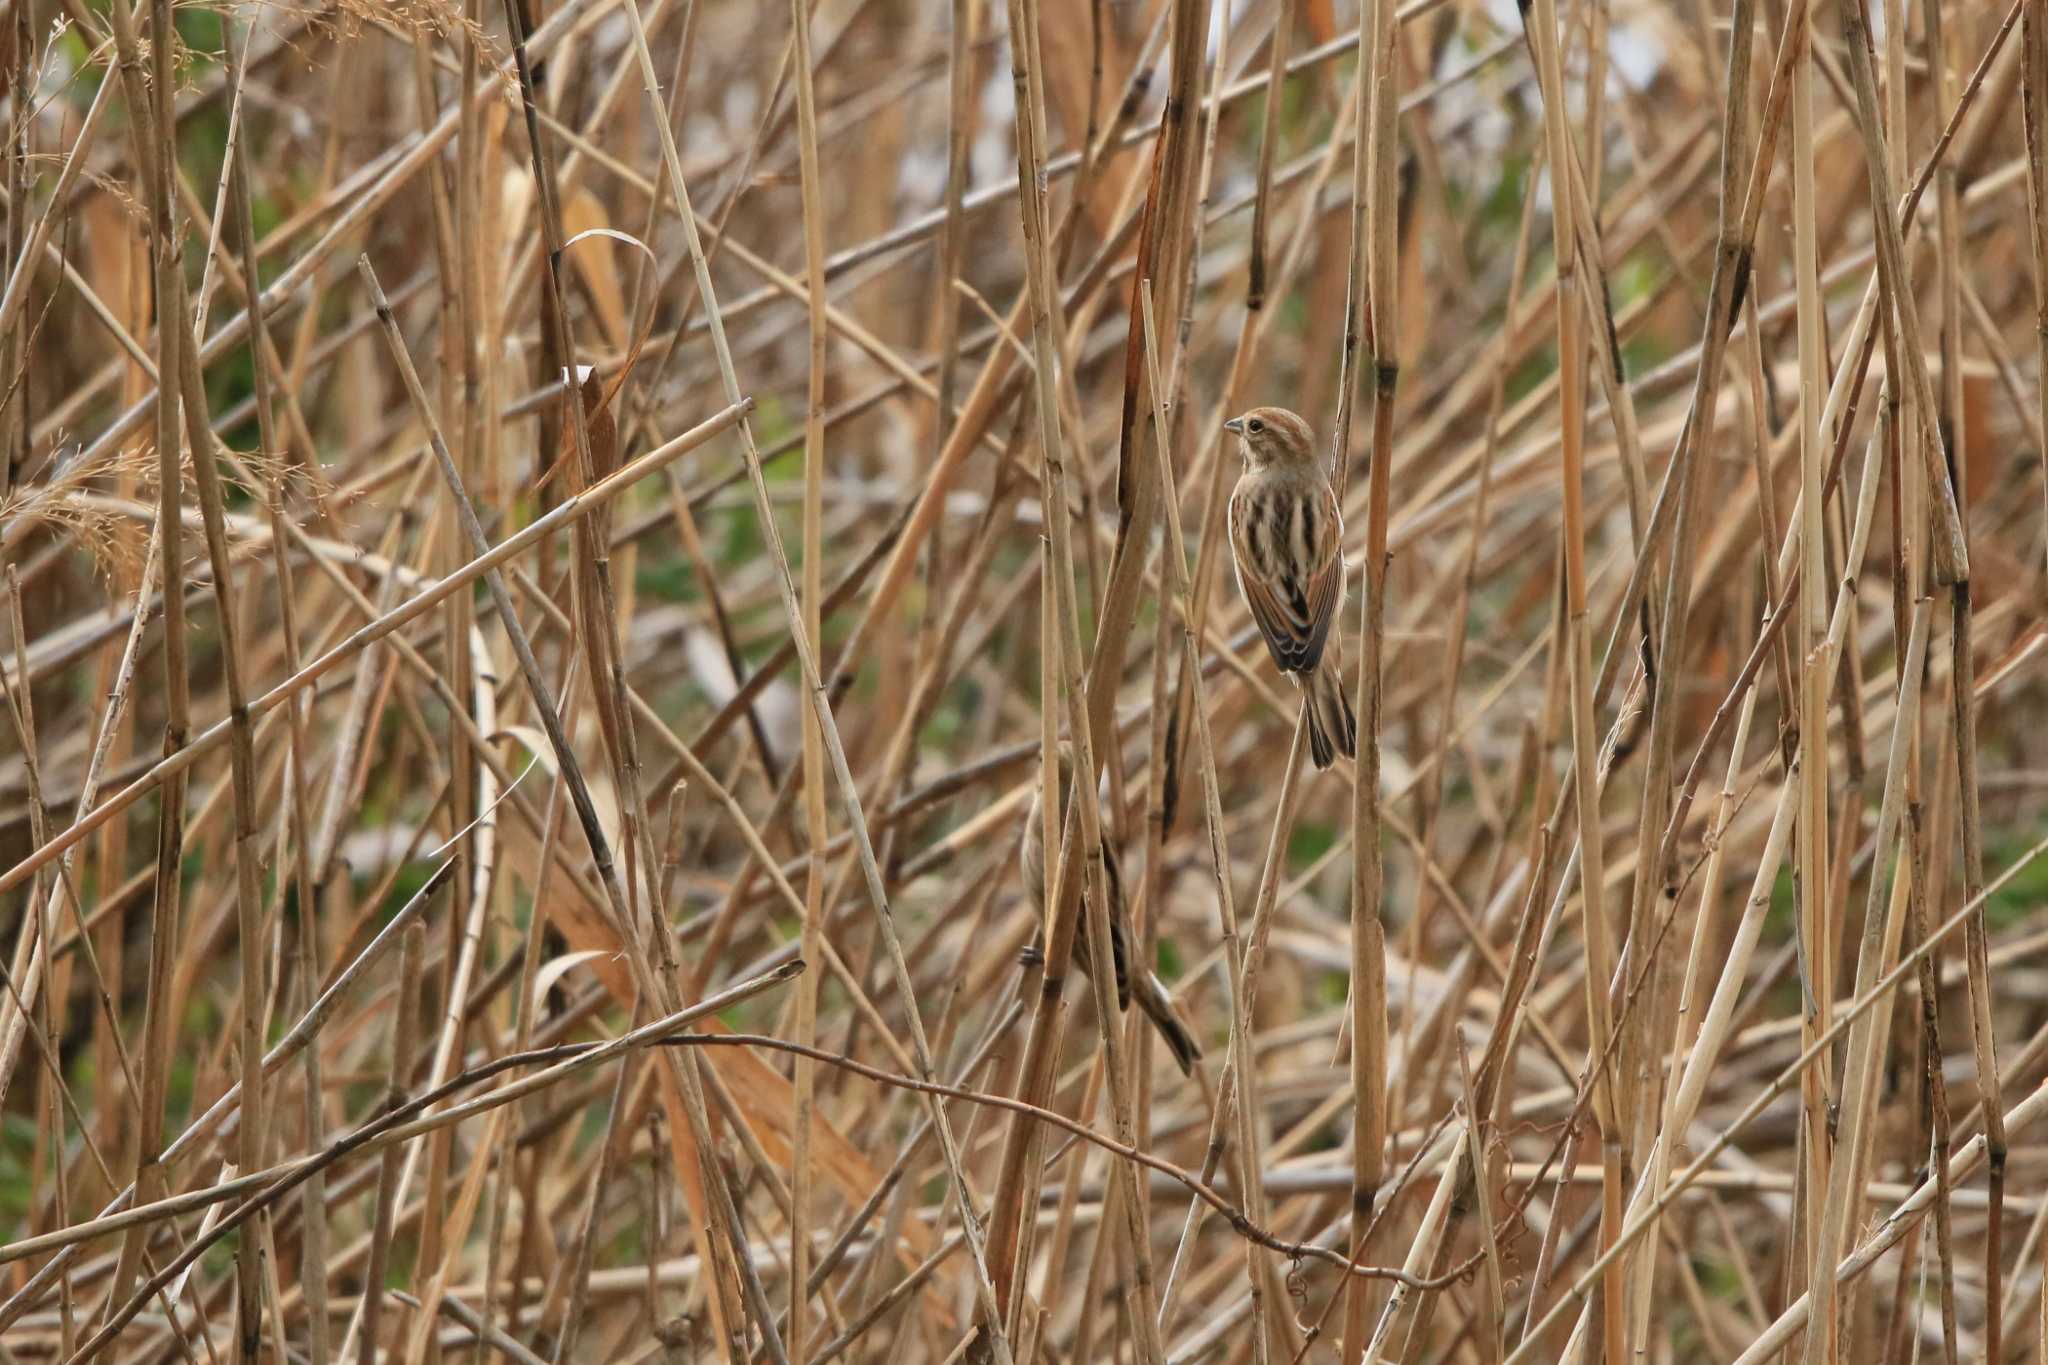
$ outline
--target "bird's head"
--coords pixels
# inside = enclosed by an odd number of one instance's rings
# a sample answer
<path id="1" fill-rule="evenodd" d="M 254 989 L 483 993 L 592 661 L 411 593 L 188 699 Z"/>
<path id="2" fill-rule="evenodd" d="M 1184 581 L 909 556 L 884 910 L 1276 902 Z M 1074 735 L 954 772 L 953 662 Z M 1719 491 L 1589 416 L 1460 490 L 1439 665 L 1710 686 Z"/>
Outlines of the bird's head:
<path id="1" fill-rule="evenodd" d="M 1057 741 L 1057 781 L 1063 800 L 1071 800 L 1073 796 L 1073 782 L 1076 763 L 1074 744 L 1070 736 L 1062 733 Z M 1097 783 L 1099 798 L 1106 799 L 1108 794 L 1108 773 L 1104 771 Z"/>
<path id="2" fill-rule="evenodd" d="M 1314 433 L 1307 421 L 1294 412 L 1279 407 L 1258 407 L 1226 422 L 1225 428 L 1239 435 L 1243 456 L 1252 468 L 1280 467 L 1313 467 L 1318 457 Z"/>

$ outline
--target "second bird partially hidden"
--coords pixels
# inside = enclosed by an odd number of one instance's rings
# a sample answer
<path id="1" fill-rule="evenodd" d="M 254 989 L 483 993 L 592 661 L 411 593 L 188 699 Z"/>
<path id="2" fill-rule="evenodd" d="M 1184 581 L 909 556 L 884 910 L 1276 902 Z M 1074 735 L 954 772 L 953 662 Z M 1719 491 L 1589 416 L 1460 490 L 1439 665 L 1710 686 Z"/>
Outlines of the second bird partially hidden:
<path id="1" fill-rule="evenodd" d="M 1191 1074 L 1202 1053 L 1198 1042 L 1177 1009 L 1165 984 L 1143 962 L 1133 962 L 1130 926 L 1118 863 L 1105 832 L 1100 846 L 1105 874 L 1113 973 L 1118 1009 L 1127 1009 L 1134 998 L 1153 1023 L 1184 1074 Z M 1046 904 L 1046 860 L 1043 831 L 1043 782 L 1036 783 L 1019 853 L 1023 885 L 1032 905 L 1042 913 Z M 1075 798 L 1072 748 L 1063 740 L 1058 747 L 1059 768 L 1058 779 L 1062 797 L 1060 812 L 1064 816 Z M 1092 974 L 1086 922 L 1077 925 L 1071 960 L 1084 974 Z M 1041 961 L 1047 926 L 1042 921 L 1039 936 L 1025 956 L 1026 962 Z"/>

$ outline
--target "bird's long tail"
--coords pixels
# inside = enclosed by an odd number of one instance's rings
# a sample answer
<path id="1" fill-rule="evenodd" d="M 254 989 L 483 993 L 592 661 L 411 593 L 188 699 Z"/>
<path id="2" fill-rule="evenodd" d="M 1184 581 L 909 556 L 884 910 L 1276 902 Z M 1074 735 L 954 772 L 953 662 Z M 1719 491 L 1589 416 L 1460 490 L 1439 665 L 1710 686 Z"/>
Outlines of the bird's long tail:
<path id="1" fill-rule="evenodd" d="M 1356 722 L 1352 706 L 1346 692 L 1341 673 L 1332 660 L 1328 660 L 1302 681 L 1312 759 L 1316 768 L 1327 769 L 1333 761 L 1335 752 L 1341 751 L 1348 759 L 1356 757 Z"/>
<path id="2" fill-rule="evenodd" d="M 1191 1075 L 1196 1062 L 1202 1057 L 1202 1051 L 1191 1030 L 1181 1016 L 1163 983 L 1152 972 L 1137 973 L 1132 994 L 1136 1002 L 1154 1024 L 1184 1075 Z"/>

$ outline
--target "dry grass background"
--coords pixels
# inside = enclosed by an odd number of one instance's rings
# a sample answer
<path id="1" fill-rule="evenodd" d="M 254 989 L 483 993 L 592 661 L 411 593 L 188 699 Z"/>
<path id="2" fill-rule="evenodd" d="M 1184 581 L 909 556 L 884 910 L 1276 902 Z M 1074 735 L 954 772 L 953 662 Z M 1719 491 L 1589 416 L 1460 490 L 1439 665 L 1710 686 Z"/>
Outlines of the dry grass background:
<path id="1" fill-rule="evenodd" d="M 22 0 L 1 8 L 7 278 L 0 304 L 0 672 L 0 1359 L 933 1361 L 2038 1361 L 2048 1358 L 2048 923 L 2043 851 L 2048 5 L 2036 0 L 1528 0 L 816 0 L 345 0 L 341 5 Z M 1341 456 L 1353 583 L 1339 634 L 1363 720 L 1359 763 L 1318 775 L 1217 550 L 1234 459 L 1220 422 L 1257 402 L 1301 409 Z M 1187 1081 L 1062 949 L 1105 928 L 1101 862 L 1066 856 L 1044 907 L 1023 903 L 1015 853 L 1042 759 L 1064 733 L 1103 780 L 1047 805 L 1051 847 L 1117 850 L 1130 912 L 1208 1052 Z M 1049 909 L 1049 967 L 1018 962 Z"/>

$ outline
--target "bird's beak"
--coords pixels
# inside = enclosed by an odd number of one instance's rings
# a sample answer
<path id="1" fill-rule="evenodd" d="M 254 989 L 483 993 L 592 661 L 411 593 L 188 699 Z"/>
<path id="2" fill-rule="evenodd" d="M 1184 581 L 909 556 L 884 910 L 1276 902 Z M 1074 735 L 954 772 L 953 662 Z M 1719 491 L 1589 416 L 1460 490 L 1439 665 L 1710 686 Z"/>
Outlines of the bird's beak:
<path id="1" fill-rule="evenodd" d="M 1242 418 L 1233 418 L 1226 421 L 1223 425 L 1225 430 L 1241 435 L 1243 431 L 1243 425 Z"/>

